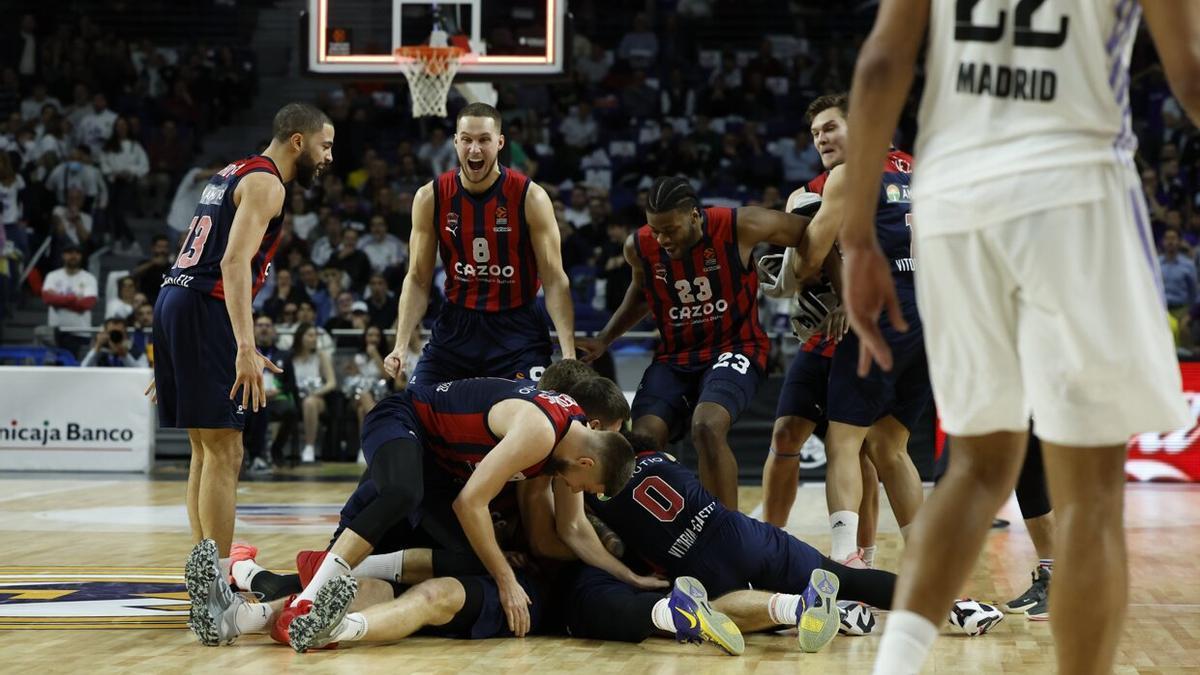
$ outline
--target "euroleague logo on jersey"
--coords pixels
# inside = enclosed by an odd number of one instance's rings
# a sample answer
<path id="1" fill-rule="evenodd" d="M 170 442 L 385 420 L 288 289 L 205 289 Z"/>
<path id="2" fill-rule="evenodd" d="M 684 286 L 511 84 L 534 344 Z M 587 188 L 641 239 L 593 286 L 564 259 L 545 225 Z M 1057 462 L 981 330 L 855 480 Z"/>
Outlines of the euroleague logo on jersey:
<path id="1" fill-rule="evenodd" d="M 704 261 L 703 265 L 706 272 L 719 271 L 720 267 L 716 252 L 713 247 L 707 247 L 703 253 Z"/>
<path id="2" fill-rule="evenodd" d="M 446 214 L 445 221 L 445 230 L 449 232 L 453 236 L 457 236 L 457 232 L 459 225 L 459 214 L 451 212 Z"/>
<path id="3" fill-rule="evenodd" d="M 507 208 L 503 206 L 500 206 L 496 208 L 494 216 L 495 232 L 507 232 L 511 231 L 508 226 L 508 215 Z"/>

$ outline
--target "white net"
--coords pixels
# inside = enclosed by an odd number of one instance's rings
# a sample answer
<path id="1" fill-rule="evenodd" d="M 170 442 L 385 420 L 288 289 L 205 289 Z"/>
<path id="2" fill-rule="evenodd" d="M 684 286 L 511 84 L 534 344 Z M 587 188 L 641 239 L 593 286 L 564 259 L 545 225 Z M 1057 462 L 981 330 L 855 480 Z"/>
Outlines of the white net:
<path id="1" fill-rule="evenodd" d="M 413 117 L 430 116 L 447 117 L 446 103 L 449 89 L 455 76 L 458 71 L 463 50 L 453 47 L 425 47 L 423 48 L 403 48 L 397 51 L 397 62 L 409 85 Z"/>

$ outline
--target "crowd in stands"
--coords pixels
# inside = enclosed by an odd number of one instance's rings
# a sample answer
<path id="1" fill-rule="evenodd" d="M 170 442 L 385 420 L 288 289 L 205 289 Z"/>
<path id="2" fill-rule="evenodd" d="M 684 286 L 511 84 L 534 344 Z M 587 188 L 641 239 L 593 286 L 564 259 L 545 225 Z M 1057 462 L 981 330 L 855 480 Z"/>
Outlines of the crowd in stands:
<path id="1" fill-rule="evenodd" d="M 496 82 L 507 143 L 500 160 L 539 181 L 553 199 L 580 330 L 598 330 L 620 303 L 630 280 L 621 242 L 644 221 L 645 189 L 656 174 L 683 174 L 692 179 L 706 204 L 782 207 L 788 193 L 823 170 L 802 112 L 814 96 L 848 87 L 864 17 L 817 2 L 758 3 L 757 40 L 732 45 L 711 29 L 745 2 L 686 0 L 645 3 L 651 13 L 587 0 L 572 4 L 576 17 L 569 79 L 553 83 Z M 251 70 L 231 47 L 200 44 L 171 47 L 110 32 L 83 18 L 41 29 L 30 16 L 20 20 L 21 35 L 35 34 L 35 67 L 28 68 L 28 49 L 0 64 L 0 205 L 10 280 L 37 242 L 50 238 L 55 270 L 41 285 L 52 326 L 94 325 L 86 294 L 98 291 L 78 261 L 102 245 L 134 247 L 125 219 L 136 212 L 162 218 L 166 225 L 106 306 L 105 320 L 126 322 L 70 346 L 97 353 L 91 364 L 118 365 L 152 357 L 152 346 L 125 337 L 126 350 L 113 349 L 118 330 L 136 334 L 152 320 L 149 311 L 205 181 L 230 158 L 215 158 L 195 167 L 198 143 L 207 131 L 227 120 L 254 87 Z M 271 419 L 283 422 L 268 454 L 263 430 L 254 427 L 255 456 L 264 467 L 284 457 L 311 459 L 316 445 L 328 459 L 354 450 L 353 433 L 334 429 L 320 439 L 318 419 L 359 418 L 384 391 L 379 360 L 392 346 L 380 331 L 392 328 L 406 264 L 413 195 L 420 186 L 457 163 L 450 124 L 464 101 L 452 92 L 449 120 L 410 117 L 404 83 L 362 82 L 332 86 L 319 102 L 338 128 L 333 167 L 307 192 L 294 188 L 288 199 L 283 234 L 270 279 L 254 303 L 258 346 L 286 369 L 271 385 Z M 1200 135 L 1171 96 L 1151 43 L 1143 36 L 1135 49 L 1131 99 L 1153 244 L 1160 248 L 1166 308 L 1183 350 L 1200 341 Z M 914 95 L 895 134 L 896 145 L 910 151 L 916 130 Z M 786 306 L 764 303 L 764 318 L 775 333 L 789 334 Z"/>

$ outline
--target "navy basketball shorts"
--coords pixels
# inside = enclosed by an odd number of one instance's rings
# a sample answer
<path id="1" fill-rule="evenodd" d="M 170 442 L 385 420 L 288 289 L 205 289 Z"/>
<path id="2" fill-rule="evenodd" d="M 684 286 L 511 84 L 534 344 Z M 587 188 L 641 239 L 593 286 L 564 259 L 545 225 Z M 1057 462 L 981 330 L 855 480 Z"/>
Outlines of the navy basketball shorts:
<path id="1" fill-rule="evenodd" d="M 569 583 L 565 607 L 566 631 L 571 637 L 638 643 L 656 633 L 650 617 L 652 609 L 657 602 L 666 596 L 664 591 L 646 591 L 625 583 L 603 570 L 587 565 L 580 565 Z"/>
<path id="2" fill-rule="evenodd" d="M 649 414 L 663 419 L 671 431 L 671 440 L 677 440 L 685 434 L 691 414 L 698 403 L 711 402 L 723 407 L 734 422 L 751 402 L 764 375 L 760 370 L 739 354 L 731 358 L 720 359 L 707 365 L 690 368 L 655 361 L 647 368 L 639 385 L 631 409 L 633 421 Z"/>
<path id="3" fill-rule="evenodd" d="M 243 430 L 245 418 L 239 391 L 236 401 L 230 398 L 230 391 L 235 381 L 236 341 L 224 301 L 200 292 L 175 286 L 166 286 L 160 290 L 154 309 L 153 342 L 155 349 L 154 373 L 160 427 L 192 429 L 225 428 Z"/>
<path id="4" fill-rule="evenodd" d="M 438 316 L 431 335 L 409 380 L 410 384 L 432 384 L 476 377 L 495 377 L 536 381 L 551 362 L 553 349 L 545 316 L 542 309 L 534 303 L 501 312 L 486 312 L 462 308 L 452 303 L 446 303 Z"/>
<path id="5" fill-rule="evenodd" d="M 743 590 L 750 586 L 758 590 L 797 594 L 802 593 L 808 584 L 811 573 L 822 565 L 822 555 L 816 549 L 779 528 L 738 513 L 730 513 L 690 554 L 682 563 L 677 575 L 694 576 L 702 582 L 713 599 L 734 590 Z"/>
<path id="6" fill-rule="evenodd" d="M 512 636 L 504 609 L 499 597 L 498 587 L 493 577 L 488 575 L 454 577 L 463 585 L 466 595 L 465 610 L 473 605 L 478 605 L 478 614 L 467 628 L 462 625 L 471 617 L 457 617 L 447 625 L 425 627 L 422 633 L 460 639 L 483 639 Z M 534 577 L 525 571 L 519 569 L 514 571 L 518 581 L 530 599 L 530 634 L 544 634 L 554 629 L 552 618 L 556 614 L 548 604 L 553 601 Z"/>
<path id="7" fill-rule="evenodd" d="M 893 353 L 893 370 L 885 373 L 876 363 L 865 379 L 857 376 L 860 341 L 853 331 L 847 333 L 833 356 L 828 386 L 828 416 L 830 421 L 867 428 L 883 417 L 893 416 L 910 431 L 921 417 L 932 396 L 922 328 L 913 292 L 898 288 L 903 312 L 910 329 L 904 333 L 896 331 L 885 316 L 880 319 L 882 333 Z"/>
<path id="8" fill-rule="evenodd" d="M 805 351 L 801 350 L 795 356 L 789 365 L 780 393 L 775 415 L 776 419 L 791 416 L 801 417 L 819 423 L 825 420 L 827 413 L 828 384 L 832 358 L 824 355 L 817 351 Z"/>

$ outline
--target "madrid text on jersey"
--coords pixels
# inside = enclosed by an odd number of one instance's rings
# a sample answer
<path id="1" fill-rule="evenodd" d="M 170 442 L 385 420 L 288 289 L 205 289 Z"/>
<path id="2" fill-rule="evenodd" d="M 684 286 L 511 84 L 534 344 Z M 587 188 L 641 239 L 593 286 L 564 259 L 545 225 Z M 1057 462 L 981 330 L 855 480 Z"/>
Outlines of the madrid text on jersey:
<path id="1" fill-rule="evenodd" d="M 959 62 L 956 92 L 1029 101 L 1049 102 L 1055 99 L 1058 79 L 1054 71 L 1049 69 L 1043 70 L 970 62 Z"/>

